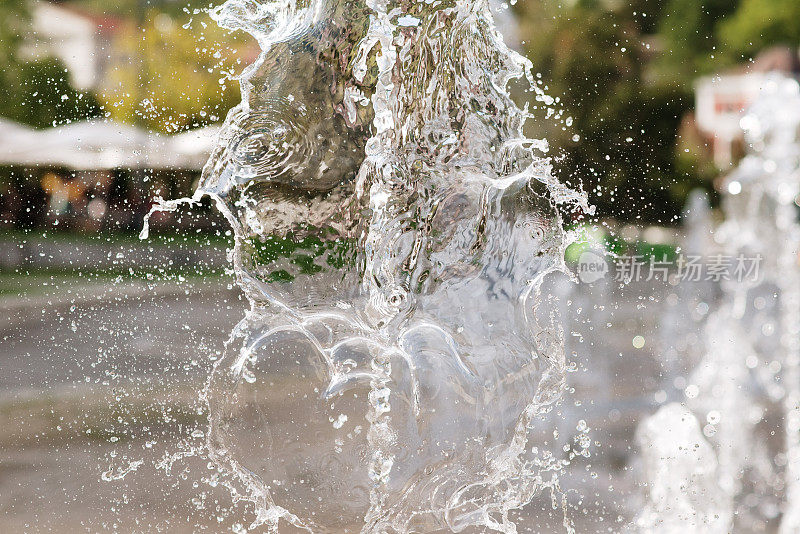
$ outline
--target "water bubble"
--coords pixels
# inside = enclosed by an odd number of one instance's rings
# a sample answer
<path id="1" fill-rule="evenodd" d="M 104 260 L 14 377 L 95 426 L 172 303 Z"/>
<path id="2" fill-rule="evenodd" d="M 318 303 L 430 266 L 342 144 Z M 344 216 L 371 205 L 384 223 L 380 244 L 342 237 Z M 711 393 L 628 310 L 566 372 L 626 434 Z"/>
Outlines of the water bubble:
<path id="1" fill-rule="evenodd" d="M 348 419 L 347 415 L 343 414 L 340 414 L 333 423 L 333 427 L 336 429 L 340 429 Z"/>

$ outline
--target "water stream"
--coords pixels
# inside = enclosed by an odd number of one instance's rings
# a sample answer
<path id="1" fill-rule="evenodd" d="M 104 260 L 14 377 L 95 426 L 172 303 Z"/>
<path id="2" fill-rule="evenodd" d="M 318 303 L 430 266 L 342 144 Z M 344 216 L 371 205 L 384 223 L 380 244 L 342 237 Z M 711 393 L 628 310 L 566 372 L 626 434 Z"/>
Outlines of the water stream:
<path id="1" fill-rule="evenodd" d="M 556 310 L 538 291 L 547 274 L 562 271 L 566 238 L 560 210 L 590 211 L 583 196 L 563 186 L 553 175 L 546 142 L 523 136 L 524 123 L 559 113 L 531 75 L 529 62 L 504 44 L 485 1 L 432 0 L 420 3 L 348 0 L 274 1 L 230 0 L 211 12 L 221 27 L 248 32 L 259 41 L 263 53 L 241 76 L 242 102 L 230 112 L 195 197 L 212 196 L 236 232 L 231 261 L 252 308 L 233 332 L 224 356 L 216 363 L 205 394 L 211 414 L 206 453 L 236 499 L 252 502 L 256 513 L 249 528 L 299 528 L 314 532 L 429 532 L 445 528 L 457 532 L 474 526 L 515 533 L 508 511 L 520 508 L 545 489 L 558 494 L 557 476 L 565 462 L 529 440 L 529 431 L 561 395 L 566 377 L 563 338 Z M 518 108 L 508 92 L 512 83 L 535 96 L 536 109 Z"/>
<path id="2" fill-rule="evenodd" d="M 546 492 L 564 511 L 563 529 L 573 531 L 559 477 L 576 456 L 590 457 L 590 416 L 622 445 L 599 461 L 638 463 L 645 491 L 626 528 L 632 532 L 762 532 L 779 527 L 781 534 L 800 531 L 800 280 L 797 269 L 800 234 L 795 204 L 800 183 L 800 87 L 795 80 L 774 77 L 742 123 L 751 152 L 727 178 L 723 198 L 724 223 L 714 229 L 706 199 L 696 196 L 688 206 L 683 253 L 709 256 L 713 251 L 760 273 L 742 272 L 718 284 L 685 282 L 627 300 L 657 302 L 656 292 L 669 293 L 648 336 L 657 342 L 663 388 L 651 396 L 624 381 L 651 371 L 607 357 L 617 351 L 611 322 L 625 319 L 618 302 L 627 286 L 602 277 L 593 288 L 566 285 L 565 250 L 572 238 L 561 216 L 592 213 L 584 196 L 555 179 L 546 141 L 524 137 L 525 123 L 559 117 L 557 102 L 542 91 L 527 60 L 507 47 L 494 25 L 489 3 L 480 0 L 407 2 L 330 0 L 284 1 L 229 0 L 211 12 L 218 25 L 252 34 L 263 52 L 241 75 L 242 102 L 229 113 L 194 199 L 165 203 L 162 210 L 211 196 L 234 230 L 236 244 L 229 257 L 250 306 L 215 364 L 203 396 L 210 421 L 204 444 L 184 453 L 209 457 L 213 484 L 228 487 L 235 502 L 247 502 L 253 518 L 244 530 L 387 533 L 481 530 L 517 532 L 512 513 Z M 584 357 L 589 406 L 557 407 L 566 385 L 565 324 L 596 353 L 607 352 L 605 360 Z M 650 410 L 638 425 L 636 459 L 624 429 Z M 510 88 L 530 96 L 532 107 L 517 107 Z M 641 350 L 646 337 L 636 335 L 632 346 Z"/>
<path id="3" fill-rule="evenodd" d="M 694 327 L 701 335 L 693 354 L 682 363 L 690 371 L 682 395 L 642 423 L 638 435 L 646 469 L 648 505 L 635 521 L 639 530 L 646 532 L 760 532 L 779 524 L 781 534 L 799 531 L 798 516 L 798 458 L 799 361 L 800 305 L 798 262 L 800 239 L 796 202 L 800 181 L 800 158 L 798 132 L 800 125 L 800 88 L 797 81 L 776 75 L 765 84 L 758 100 L 742 121 L 750 153 L 725 180 L 723 195 L 724 222 L 712 233 L 718 251 L 742 269 L 760 268 L 760 275 L 735 277 L 720 284 L 721 296 L 709 316 Z M 698 218 L 694 226 L 707 228 L 707 219 Z M 691 333 L 686 328 L 679 335 L 683 338 Z M 694 235 L 708 235 L 705 229 Z M 711 243 L 699 244 L 709 250 Z"/>

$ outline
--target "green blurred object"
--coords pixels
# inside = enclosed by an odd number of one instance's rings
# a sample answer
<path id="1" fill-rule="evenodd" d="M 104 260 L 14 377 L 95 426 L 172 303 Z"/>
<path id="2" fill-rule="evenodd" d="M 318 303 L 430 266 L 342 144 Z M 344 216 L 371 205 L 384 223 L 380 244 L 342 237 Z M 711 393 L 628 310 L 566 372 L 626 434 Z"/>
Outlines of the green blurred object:
<path id="1" fill-rule="evenodd" d="M 588 250 L 592 250 L 597 251 L 602 250 L 613 255 L 618 255 L 624 253 L 626 246 L 625 242 L 599 227 L 590 225 L 582 225 L 571 229 L 576 234 L 576 240 L 568 246 L 565 252 L 565 261 L 572 264 L 577 263 L 581 255 Z"/>
<path id="2" fill-rule="evenodd" d="M 0 5 L 0 88 L 1 116 L 38 128 L 50 127 L 57 123 L 100 116 L 101 109 L 94 95 L 75 90 L 69 83 L 67 73 L 62 63 L 54 58 L 31 60 L 22 53 L 26 35 L 31 34 L 31 22 L 30 3 L 24 0 L 4 0 Z"/>
<path id="3" fill-rule="evenodd" d="M 644 258 L 646 262 L 651 258 L 655 261 L 665 261 L 673 263 L 678 259 L 678 251 L 676 246 L 669 244 L 655 244 L 644 242 L 637 242 L 635 245 L 635 255 Z"/>
<path id="4" fill-rule="evenodd" d="M 263 268 L 269 269 L 281 259 L 287 260 L 279 263 L 284 267 L 269 272 L 264 281 L 269 282 L 291 282 L 299 275 L 312 275 L 330 269 L 337 270 L 354 263 L 353 254 L 355 250 L 354 244 L 350 241 L 345 239 L 338 239 L 329 234 L 329 239 L 322 239 L 314 235 L 298 238 L 290 235 L 286 237 L 270 236 L 262 240 L 255 238 L 248 240 L 245 246 L 249 249 L 246 254 L 256 263 L 256 271 Z"/>
<path id="5" fill-rule="evenodd" d="M 7 106 L 3 112 L 6 117 L 37 128 L 46 128 L 75 121 L 99 117 L 103 115 L 100 103 L 93 94 L 76 90 L 69 83 L 67 71 L 59 60 L 51 58 L 22 63 L 18 67 L 14 83 L 4 84 L 0 91 L 0 98 Z"/>
<path id="6" fill-rule="evenodd" d="M 565 250 L 565 261 L 569 264 L 577 264 L 584 251 L 606 252 L 611 257 L 628 254 L 637 257 L 639 261 L 649 262 L 651 258 L 655 261 L 675 262 L 678 257 L 678 249 L 675 245 L 662 243 L 649 243 L 645 241 L 627 242 L 597 226 L 589 225 L 582 225 L 571 229 L 575 232 L 576 240 Z"/>

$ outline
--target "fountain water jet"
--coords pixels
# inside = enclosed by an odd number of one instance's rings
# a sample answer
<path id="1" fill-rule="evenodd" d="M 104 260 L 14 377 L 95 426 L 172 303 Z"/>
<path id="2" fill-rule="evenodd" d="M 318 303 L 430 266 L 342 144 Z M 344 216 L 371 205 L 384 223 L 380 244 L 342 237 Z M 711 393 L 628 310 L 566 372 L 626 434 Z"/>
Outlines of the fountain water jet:
<path id="1" fill-rule="evenodd" d="M 561 461 L 545 450 L 528 446 L 528 431 L 562 394 L 565 365 L 559 317 L 541 304 L 540 285 L 549 273 L 562 271 L 566 237 L 557 205 L 591 211 L 583 196 L 563 186 L 553 177 L 544 142 L 525 138 L 521 130 L 532 114 L 516 106 L 506 90 L 510 80 L 526 80 L 541 109 L 556 104 L 534 83 L 527 60 L 505 47 L 485 1 L 406 2 L 325 0 L 274 2 L 230 0 L 212 12 L 219 25 L 252 33 L 264 52 L 241 76 L 242 102 L 229 115 L 195 198 L 211 196 L 235 229 L 234 267 L 253 308 L 232 334 L 225 356 L 217 362 L 206 393 L 210 410 L 209 455 L 237 497 L 255 503 L 257 515 L 253 525 L 276 529 L 282 521 L 315 532 L 424 532 L 446 528 L 458 532 L 475 525 L 510 533 L 516 530 L 508 515 L 548 487 L 555 492 Z"/>
<path id="2" fill-rule="evenodd" d="M 744 274 L 722 284 L 721 305 L 709 316 L 704 328 L 704 354 L 688 381 L 685 403 L 693 412 L 666 419 L 662 412 L 642 424 L 642 443 L 648 473 L 663 473 L 665 458 L 645 451 L 671 441 L 671 434 L 682 432 L 703 420 L 703 433 L 711 444 L 718 469 L 711 486 L 700 489 L 679 478 L 692 470 L 688 464 L 667 470 L 669 492 L 649 492 L 649 507 L 662 510 L 659 522 L 698 533 L 696 521 L 707 512 L 699 508 L 689 514 L 662 505 L 666 500 L 688 498 L 688 494 L 700 491 L 715 505 L 721 531 L 751 531 L 774 519 L 770 506 L 774 495 L 783 491 L 784 513 L 780 521 L 780 533 L 796 532 L 800 527 L 800 460 L 800 340 L 800 274 L 797 269 L 800 234 L 795 203 L 800 186 L 800 86 L 797 81 L 776 75 L 765 84 L 762 93 L 741 123 L 751 152 L 726 179 L 722 205 L 727 219 L 715 232 L 721 251 L 735 261 L 745 257 L 758 260 L 760 276 Z M 771 443 L 765 420 L 783 417 L 784 443 Z M 771 458 L 782 455 L 787 459 L 780 482 L 780 467 Z M 698 435 L 694 438 L 700 448 L 706 448 L 706 440 Z M 650 476 L 647 487 L 664 483 Z M 766 303 L 776 294 L 779 302 L 771 307 Z M 679 406 L 670 404 L 671 413 L 677 413 Z M 697 459 L 683 458 L 691 465 Z"/>

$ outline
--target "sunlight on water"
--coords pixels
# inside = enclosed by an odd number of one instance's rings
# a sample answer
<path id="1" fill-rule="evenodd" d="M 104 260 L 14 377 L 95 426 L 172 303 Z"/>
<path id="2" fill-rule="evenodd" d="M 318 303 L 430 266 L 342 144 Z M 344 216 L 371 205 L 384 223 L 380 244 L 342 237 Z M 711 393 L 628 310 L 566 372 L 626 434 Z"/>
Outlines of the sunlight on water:
<path id="1" fill-rule="evenodd" d="M 515 106 L 507 89 L 512 80 L 522 81 L 544 111 L 555 103 L 531 79 L 527 60 L 505 47 L 486 3 L 443 1 L 412 3 L 333 1 L 259 3 L 253 0 L 231 0 L 211 12 L 220 26 L 247 31 L 257 39 L 263 52 L 241 77 L 242 103 L 231 111 L 196 196 L 211 195 L 234 228 L 236 241 L 232 262 L 253 308 L 233 332 L 226 354 L 217 362 L 206 393 L 210 411 L 208 453 L 236 498 L 255 503 L 254 527 L 291 524 L 314 532 L 415 532 L 483 526 L 506 533 L 516 531 L 506 512 L 521 507 L 544 489 L 558 493 L 556 475 L 562 464 L 551 453 L 529 444 L 528 429 L 561 396 L 564 380 L 563 338 L 557 315 L 540 307 L 539 287 L 547 273 L 562 271 L 566 239 L 557 205 L 590 211 L 583 197 L 561 185 L 552 175 L 544 141 L 525 139 L 521 130 L 532 114 Z"/>

